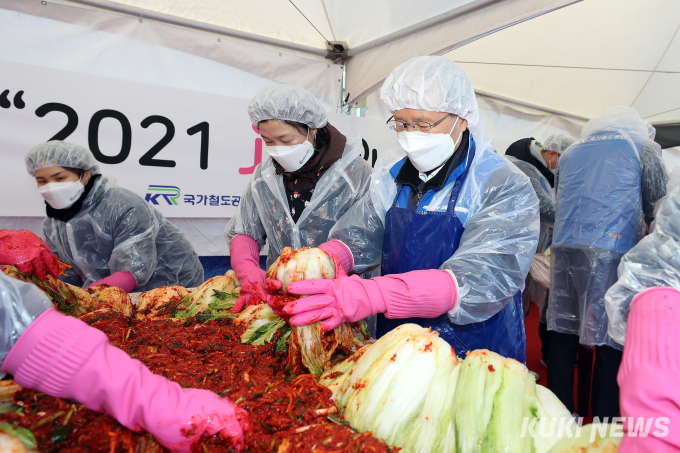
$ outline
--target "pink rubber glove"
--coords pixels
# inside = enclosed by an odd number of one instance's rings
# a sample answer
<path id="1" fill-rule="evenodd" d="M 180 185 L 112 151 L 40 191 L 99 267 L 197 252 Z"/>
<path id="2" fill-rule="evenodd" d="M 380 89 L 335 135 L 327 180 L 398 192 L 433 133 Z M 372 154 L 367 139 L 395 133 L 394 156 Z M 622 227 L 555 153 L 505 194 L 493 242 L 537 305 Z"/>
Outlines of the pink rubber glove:
<path id="1" fill-rule="evenodd" d="M 632 417 L 634 421 L 625 420 L 624 431 L 630 431 L 641 419 L 645 428 L 651 421 L 651 428 L 647 436 L 635 435 L 631 432 L 626 432 L 619 448 L 619 453 L 646 452 L 662 453 L 680 451 L 680 391 L 677 384 L 680 373 L 680 292 L 670 287 L 657 287 L 642 292 L 633 299 L 627 324 L 625 345 L 622 359 L 617 378 L 620 388 L 621 416 Z M 665 416 L 667 423 L 660 423 Z"/>
<path id="2" fill-rule="evenodd" d="M 106 284 L 110 286 L 114 286 L 120 288 L 128 293 L 133 292 L 137 287 L 137 282 L 134 276 L 130 272 L 124 271 L 119 271 L 114 273 L 109 276 L 104 278 L 89 285 L 86 289 Z"/>
<path id="3" fill-rule="evenodd" d="M 279 292 L 282 288 L 282 283 L 272 277 L 265 279 L 264 287 L 268 297 L 267 301 L 275 314 L 287 321 L 290 321 L 290 316 L 282 310 L 288 304 L 293 297 Z M 334 271 L 336 278 L 347 277 L 347 273 L 345 272 L 340 259 L 335 254 L 329 254 L 334 265 Z M 341 242 L 337 241 L 338 242 L 344 246 Z"/>
<path id="4" fill-rule="evenodd" d="M 406 318 L 411 317 L 434 318 L 454 309 L 458 302 L 458 286 L 455 278 L 450 271 L 432 269 L 415 271 L 378 277 L 368 280 L 356 276 L 322 280 L 312 280 L 290 283 L 286 291 L 291 294 L 310 296 L 288 303 L 283 309 L 283 313 L 292 316 L 289 321 L 293 325 L 306 325 L 320 320 L 323 332 L 328 331 L 345 322 L 353 322 L 378 313 L 384 313 L 387 318 Z M 336 266 L 338 261 L 334 255 Z"/>
<path id="5" fill-rule="evenodd" d="M 259 245 L 254 239 L 246 235 L 237 235 L 232 240 L 230 246 L 231 265 L 241 285 L 241 289 L 240 296 L 232 309 L 232 313 L 238 313 L 245 307 L 258 304 L 267 301 L 267 294 L 264 288 L 264 283 L 266 272 L 260 268 L 259 261 Z"/>
<path id="6" fill-rule="evenodd" d="M 3 363 L 2 371 L 12 374 L 19 385 L 40 391 L 52 396 L 76 400 L 93 410 L 103 411 L 114 417 L 124 426 L 133 430 L 145 429 L 163 445 L 174 452 L 189 452 L 191 444 L 203 435 L 211 436 L 218 433 L 230 440 L 236 448 L 243 448 L 243 426 L 250 427 L 247 414 L 228 400 L 208 391 L 195 389 L 185 389 L 161 376 L 152 374 L 148 368 L 119 349 L 110 345 L 105 334 L 75 318 L 66 316 L 50 308 L 35 320 L 21 336 Z"/>
<path id="7" fill-rule="evenodd" d="M 330 255 L 336 257 L 339 261 L 345 273 L 348 274 L 353 270 L 354 263 L 351 251 L 344 243 L 338 240 L 332 240 L 319 245 L 318 247 Z"/>

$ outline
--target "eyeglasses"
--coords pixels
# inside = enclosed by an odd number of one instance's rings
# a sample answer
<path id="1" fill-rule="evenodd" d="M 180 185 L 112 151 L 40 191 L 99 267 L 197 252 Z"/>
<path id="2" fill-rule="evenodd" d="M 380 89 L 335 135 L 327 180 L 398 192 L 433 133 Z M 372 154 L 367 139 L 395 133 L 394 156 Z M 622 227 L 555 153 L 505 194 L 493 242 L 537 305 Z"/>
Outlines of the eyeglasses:
<path id="1" fill-rule="evenodd" d="M 453 116 L 453 114 L 448 114 L 433 124 L 427 122 L 421 121 L 413 122 L 406 124 L 402 122 L 397 120 L 392 116 L 387 122 L 388 127 L 392 130 L 397 132 L 410 131 L 417 131 L 425 133 L 431 133 L 431 129 L 433 128 L 450 116 Z"/>

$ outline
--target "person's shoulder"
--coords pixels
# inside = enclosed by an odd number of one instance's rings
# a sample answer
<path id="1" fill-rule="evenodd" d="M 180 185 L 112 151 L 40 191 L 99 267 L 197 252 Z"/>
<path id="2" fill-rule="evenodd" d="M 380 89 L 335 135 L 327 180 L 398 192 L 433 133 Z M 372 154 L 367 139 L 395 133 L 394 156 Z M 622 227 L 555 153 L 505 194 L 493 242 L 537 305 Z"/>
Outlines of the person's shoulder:
<path id="1" fill-rule="evenodd" d="M 43 232 L 44 234 L 51 231 L 55 226 L 57 224 L 57 220 L 53 218 L 47 217 L 45 217 L 42 224 Z"/>
<path id="2" fill-rule="evenodd" d="M 258 164 L 255 168 L 251 177 L 250 182 L 255 181 L 265 176 L 269 176 L 276 173 L 276 169 L 273 162 L 271 156 L 268 156 Z"/>
<path id="3" fill-rule="evenodd" d="M 518 167 L 518 165 L 510 161 L 506 156 L 498 154 L 489 149 L 476 152 L 473 163 L 473 167 L 478 171 L 482 171 L 485 173 L 492 172 L 496 172 L 519 175 L 526 177 L 522 171 Z"/>
<path id="4" fill-rule="evenodd" d="M 640 154 L 646 157 L 650 157 L 655 156 L 662 158 L 662 149 L 660 145 L 654 141 L 650 139 L 645 139 L 647 140 L 642 141 L 640 148 Z"/>
<path id="5" fill-rule="evenodd" d="M 347 174 L 351 176 L 358 176 L 362 178 L 369 176 L 372 170 L 370 165 L 365 161 L 361 155 L 357 155 L 349 164 L 346 169 Z"/>
<path id="6" fill-rule="evenodd" d="M 117 185 L 112 185 L 107 188 L 103 194 L 101 202 L 106 203 L 111 210 L 118 211 L 131 209 L 147 211 L 152 210 L 151 206 L 143 197 L 128 189 Z"/>
<path id="7" fill-rule="evenodd" d="M 504 156 L 487 149 L 476 155 L 470 171 L 472 176 L 471 181 L 474 185 L 484 187 L 484 192 L 489 193 L 495 193 L 499 194 L 509 190 L 513 191 L 518 190 L 522 191 L 524 186 L 529 187 L 532 191 L 530 179 L 524 172 Z M 489 189 L 493 187 L 493 191 Z"/>
<path id="8" fill-rule="evenodd" d="M 535 166 L 529 163 L 515 158 L 511 156 L 506 156 L 509 162 L 515 166 L 520 170 L 527 176 L 532 179 L 546 179 Z"/>
<path id="9" fill-rule="evenodd" d="M 106 192 L 106 196 L 110 199 L 120 198 L 124 198 L 133 202 L 139 202 L 137 201 L 145 202 L 143 198 L 139 195 L 131 190 L 123 187 L 117 186 L 109 188 Z"/>

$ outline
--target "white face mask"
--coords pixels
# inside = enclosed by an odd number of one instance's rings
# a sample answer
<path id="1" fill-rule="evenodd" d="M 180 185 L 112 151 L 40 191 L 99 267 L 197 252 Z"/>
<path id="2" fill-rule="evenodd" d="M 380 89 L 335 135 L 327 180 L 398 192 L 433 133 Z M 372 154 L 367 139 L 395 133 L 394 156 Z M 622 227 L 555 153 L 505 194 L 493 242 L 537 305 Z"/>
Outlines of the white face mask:
<path id="1" fill-rule="evenodd" d="M 274 159 L 284 168 L 286 172 L 292 172 L 301 168 L 314 154 L 314 147 L 308 139 L 309 135 L 309 131 L 307 138 L 302 144 L 286 146 L 269 146 L 265 145 L 270 156 Z"/>
<path id="2" fill-rule="evenodd" d="M 548 157 L 548 161 L 545 165 L 547 169 L 551 171 L 553 174 L 557 174 L 557 162 L 560 158 L 559 153 L 555 159 L 555 168 L 551 168 L 553 164 L 553 158 L 552 156 Z M 545 162 L 545 159 L 542 161 Z"/>
<path id="3" fill-rule="evenodd" d="M 84 192 L 85 188 L 79 179 L 78 181 L 56 182 L 46 184 L 38 188 L 38 191 L 52 208 L 57 209 L 65 209 L 71 207 L 81 196 Z"/>
<path id="4" fill-rule="evenodd" d="M 559 155 L 557 159 L 555 159 L 555 168 L 550 168 L 549 166 L 549 170 L 554 174 L 556 174 L 557 166 L 557 160 L 559 159 Z M 550 159 L 549 165 L 553 164 L 552 163 L 552 156 Z"/>
<path id="5" fill-rule="evenodd" d="M 406 152 L 409 159 L 416 169 L 423 173 L 433 170 L 445 163 L 453 154 L 462 134 L 462 130 L 455 142 L 454 142 L 450 135 L 453 131 L 459 118 L 458 116 L 451 130 L 448 134 L 442 133 L 429 134 L 417 131 L 411 132 L 404 131 L 397 134 L 399 143 Z"/>

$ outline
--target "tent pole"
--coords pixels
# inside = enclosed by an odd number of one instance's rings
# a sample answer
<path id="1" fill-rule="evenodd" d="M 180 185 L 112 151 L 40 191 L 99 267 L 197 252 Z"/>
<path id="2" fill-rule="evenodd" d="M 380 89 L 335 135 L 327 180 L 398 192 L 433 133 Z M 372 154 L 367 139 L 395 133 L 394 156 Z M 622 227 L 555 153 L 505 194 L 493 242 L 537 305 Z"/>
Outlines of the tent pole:
<path id="1" fill-rule="evenodd" d="M 68 0 L 68 4 L 77 4 L 140 18 L 152 20 L 170 25 L 173 25 L 204 32 L 212 33 L 244 40 L 278 47 L 323 57 L 326 57 L 328 52 L 325 48 L 321 49 L 289 42 L 259 35 L 200 22 L 154 11 L 129 6 L 120 4 L 106 0 Z"/>
<path id="2" fill-rule="evenodd" d="M 383 45 L 388 44 L 449 21 L 465 16 L 494 5 L 505 0 L 475 0 L 468 4 L 405 28 L 350 49 L 346 52 L 348 57 L 352 57 L 364 52 Z M 569 4 L 577 3 L 583 0 L 571 0 Z M 547 11 L 542 14 L 551 11 Z"/>
<path id="3" fill-rule="evenodd" d="M 476 11 L 501 2 L 502 0 L 477 0 L 468 4 L 413 25 L 369 42 L 350 49 L 346 52 L 348 57 L 352 57 L 369 50 L 398 40 L 427 29 L 472 13 Z"/>
<path id="4" fill-rule="evenodd" d="M 488 98 L 507 102 L 526 107 L 548 113 L 564 117 L 571 118 L 586 122 L 590 120 L 589 118 L 557 110 L 542 106 L 521 101 L 503 96 L 487 92 L 480 90 L 475 90 L 475 93 L 479 96 L 487 97 Z"/>
<path id="5" fill-rule="evenodd" d="M 346 101 L 347 97 L 346 88 L 346 74 L 347 62 L 345 61 L 343 62 L 342 85 L 342 94 L 341 96 L 342 114 L 350 115 L 350 109 L 349 105 Z"/>

